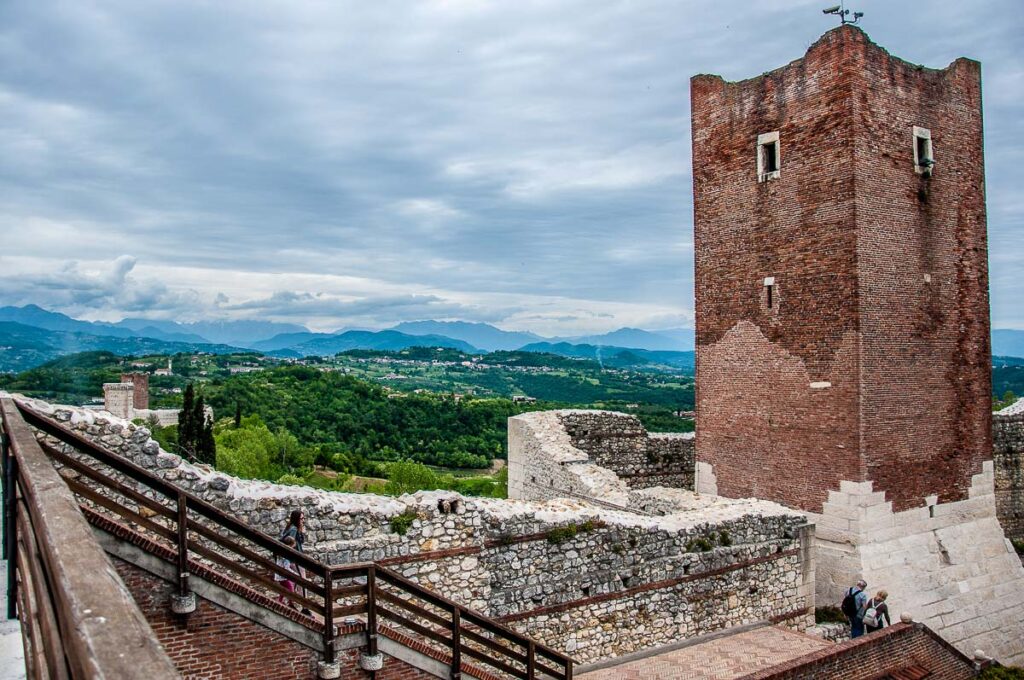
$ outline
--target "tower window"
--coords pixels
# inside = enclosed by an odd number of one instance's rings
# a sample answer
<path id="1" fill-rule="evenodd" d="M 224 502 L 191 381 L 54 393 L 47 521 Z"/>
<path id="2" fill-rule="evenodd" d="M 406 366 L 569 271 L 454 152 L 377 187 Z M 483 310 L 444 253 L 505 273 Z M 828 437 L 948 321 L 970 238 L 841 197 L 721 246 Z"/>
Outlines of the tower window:
<path id="1" fill-rule="evenodd" d="M 775 277 L 764 277 L 764 302 L 765 308 L 771 312 L 775 312 L 777 307 Z"/>
<path id="2" fill-rule="evenodd" d="M 933 153 L 930 129 L 914 126 L 913 131 L 915 173 L 927 176 L 931 175 L 935 163 Z"/>
<path id="3" fill-rule="evenodd" d="M 775 131 L 758 135 L 757 142 L 757 155 L 758 177 L 759 183 L 772 179 L 777 179 L 780 175 L 781 160 L 779 136 L 779 132 Z"/>

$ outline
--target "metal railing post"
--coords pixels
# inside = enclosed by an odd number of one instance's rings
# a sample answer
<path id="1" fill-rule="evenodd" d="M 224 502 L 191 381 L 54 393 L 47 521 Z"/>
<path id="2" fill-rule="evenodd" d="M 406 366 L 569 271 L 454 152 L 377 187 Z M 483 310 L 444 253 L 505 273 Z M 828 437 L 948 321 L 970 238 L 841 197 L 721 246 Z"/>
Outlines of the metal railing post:
<path id="1" fill-rule="evenodd" d="M 177 499 L 178 563 L 178 596 L 185 597 L 189 592 L 188 581 L 189 577 L 188 566 L 188 529 L 187 500 L 183 493 L 178 492 Z"/>
<path id="2" fill-rule="evenodd" d="M 461 677 L 461 614 L 459 606 L 454 606 L 452 612 L 452 655 L 451 676 L 452 680 L 459 680 Z"/>
<path id="3" fill-rule="evenodd" d="M 334 663 L 336 658 L 334 641 L 335 637 L 335 630 L 333 606 L 334 602 L 333 586 L 334 576 L 333 570 L 328 566 L 324 573 L 324 627 L 323 634 L 324 658 L 326 663 Z"/>
<path id="4" fill-rule="evenodd" d="M 367 572 L 367 650 L 369 656 L 377 656 L 377 621 L 376 582 L 375 565 L 369 565 Z"/>
<path id="5" fill-rule="evenodd" d="M 534 680 L 536 671 L 536 650 L 535 643 L 531 638 L 527 644 L 527 660 L 526 673 L 527 680 Z"/>
<path id="6" fill-rule="evenodd" d="M 11 619 L 17 618 L 17 579 L 16 575 L 17 555 L 17 504 L 18 466 L 16 457 L 11 453 L 9 435 L 4 431 L 0 436 L 0 447 L 3 453 L 4 503 L 4 557 L 7 561 L 7 605 L 6 618 Z"/>

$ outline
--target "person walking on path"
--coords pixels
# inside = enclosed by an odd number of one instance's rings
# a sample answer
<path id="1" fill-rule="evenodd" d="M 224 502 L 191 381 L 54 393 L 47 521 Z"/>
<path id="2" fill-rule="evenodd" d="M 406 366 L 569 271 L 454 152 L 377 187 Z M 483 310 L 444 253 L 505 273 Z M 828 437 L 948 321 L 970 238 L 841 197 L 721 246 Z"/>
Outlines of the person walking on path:
<path id="1" fill-rule="evenodd" d="M 865 591 L 867 584 L 864 580 L 859 580 L 856 585 L 848 589 L 842 602 L 841 608 L 843 613 L 847 616 L 851 627 L 851 638 L 856 638 L 864 634 L 864 627 L 862 617 L 868 597 Z"/>
<path id="2" fill-rule="evenodd" d="M 286 536 L 291 536 L 295 542 L 296 549 L 300 552 L 304 552 L 304 544 L 306 536 L 304 522 L 304 513 L 300 510 L 293 510 L 290 514 L 288 522 L 281 534 L 280 539 L 283 540 Z"/>
<path id="3" fill-rule="evenodd" d="M 304 544 L 306 536 L 303 511 L 296 509 L 291 512 L 287 523 L 279 539 L 283 541 L 287 538 L 291 538 L 294 542 L 294 547 L 300 552 L 304 552 Z M 299 576 L 305 578 L 306 574 L 303 567 L 296 565 L 296 571 Z M 312 612 L 307 608 L 303 607 L 302 613 L 308 616 Z M 306 595 L 305 589 L 299 586 L 298 591 L 300 595 Z"/>
<path id="4" fill-rule="evenodd" d="M 888 594 L 886 590 L 879 590 L 875 597 L 865 602 L 860 618 L 867 633 L 875 632 L 880 630 L 885 626 L 891 625 L 888 606 L 886 602 Z"/>
<path id="5" fill-rule="evenodd" d="M 273 577 L 275 582 L 279 583 L 290 593 L 295 593 L 295 583 L 284 574 L 275 571 Z M 283 555 L 278 555 L 275 560 L 278 567 L 281 567 L 285 572 L 297 573 L 297 568 L 290 559 Z M 278 596 L 278 602 L 287 606 L 294 608 L 298 608 L 295 602 L 281 592 Z M 295 548 L 295 540 L 290 536 L 285 536 L 282 540 L 283 545 Z"/>

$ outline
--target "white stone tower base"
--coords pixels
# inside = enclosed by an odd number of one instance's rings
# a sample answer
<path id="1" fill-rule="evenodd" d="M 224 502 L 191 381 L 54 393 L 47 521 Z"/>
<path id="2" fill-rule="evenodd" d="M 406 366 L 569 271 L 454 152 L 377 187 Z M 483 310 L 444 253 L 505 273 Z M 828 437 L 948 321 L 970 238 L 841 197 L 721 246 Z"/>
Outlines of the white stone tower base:
<path id="1" fill-rule="evenodd" d="M 809 513 L 809 520 L 816 524 L 817 605 L 840 604 L 846 588 L 862 577 L 868 584 L 868 591 L 888 590 L 891 616 L 898 618 L 901 612 L 909 612 L 915 620 L 923 622 L 968 656 L 980 649 L 1005 664 L 1024 665 L 1024 568 L 996 518 L 992 461 L 984 463 L 982 473 L 973 477 L 968 500 L 937 505 L 935 496 L 927 499 L 927 507 L 894 513 L 883 492 L 872 492 L 872 483 L 842 482 L 840 492 L 831 491 L 820 515 Z"/>

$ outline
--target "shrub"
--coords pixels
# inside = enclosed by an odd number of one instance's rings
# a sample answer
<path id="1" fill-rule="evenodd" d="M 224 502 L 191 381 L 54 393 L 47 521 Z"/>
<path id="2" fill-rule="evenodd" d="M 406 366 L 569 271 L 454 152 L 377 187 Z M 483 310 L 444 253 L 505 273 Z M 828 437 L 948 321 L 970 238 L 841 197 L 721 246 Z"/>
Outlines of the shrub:
<path id="1" fill-rule="evenodd" d="M 718 542 L 720 546 L 727 547 L 732 545 L 732 540 L 730 534 L 726 531 L 720 531 L 718 538 Z"/>
<path id="2" fill-rule="evenodd" d="M 846 617 L 838 607 L 833 606 L 815 607 L 815 620 L 816 624 L 829 623 L 847 623 L 848 621 Z"/>
<path id="3" fill-rule="evenodd" d="M 713 544 L 705 537 L 701 537 L 689 541 L 686 546 L 687 552 L 705 552 L 710 550 L 713 548 Z"/>
<path id="4" fill-rule="evenodd" d="M 578 527 L 574 524 L 570 524 L 563 527 L 557 527 L 546 532 L 545 536 L 548 542 L 554 544 L 559 544 L 571 539 L 577 535 Z"/>
<path id="5" fill-rule="evenodd" d="M 390 519 L 390 527 L 393 532 L 399 535 L 405 535 L 412 524 L 419 516 L 413 511 L 407 511 Z"/>
<path id="6" fill-rule="evenodd" d="M 977 676 L 979 680 L 1024 680 L 1024 668 L 1016 667 L 994 666 L 986 669 Z"/>
<path id="7" fill-rule="evenodd" d="M 1024 556 L 1024 539 L 1016 539 L 1011 541 L 1012 545 L 1018 554 Z"/>

